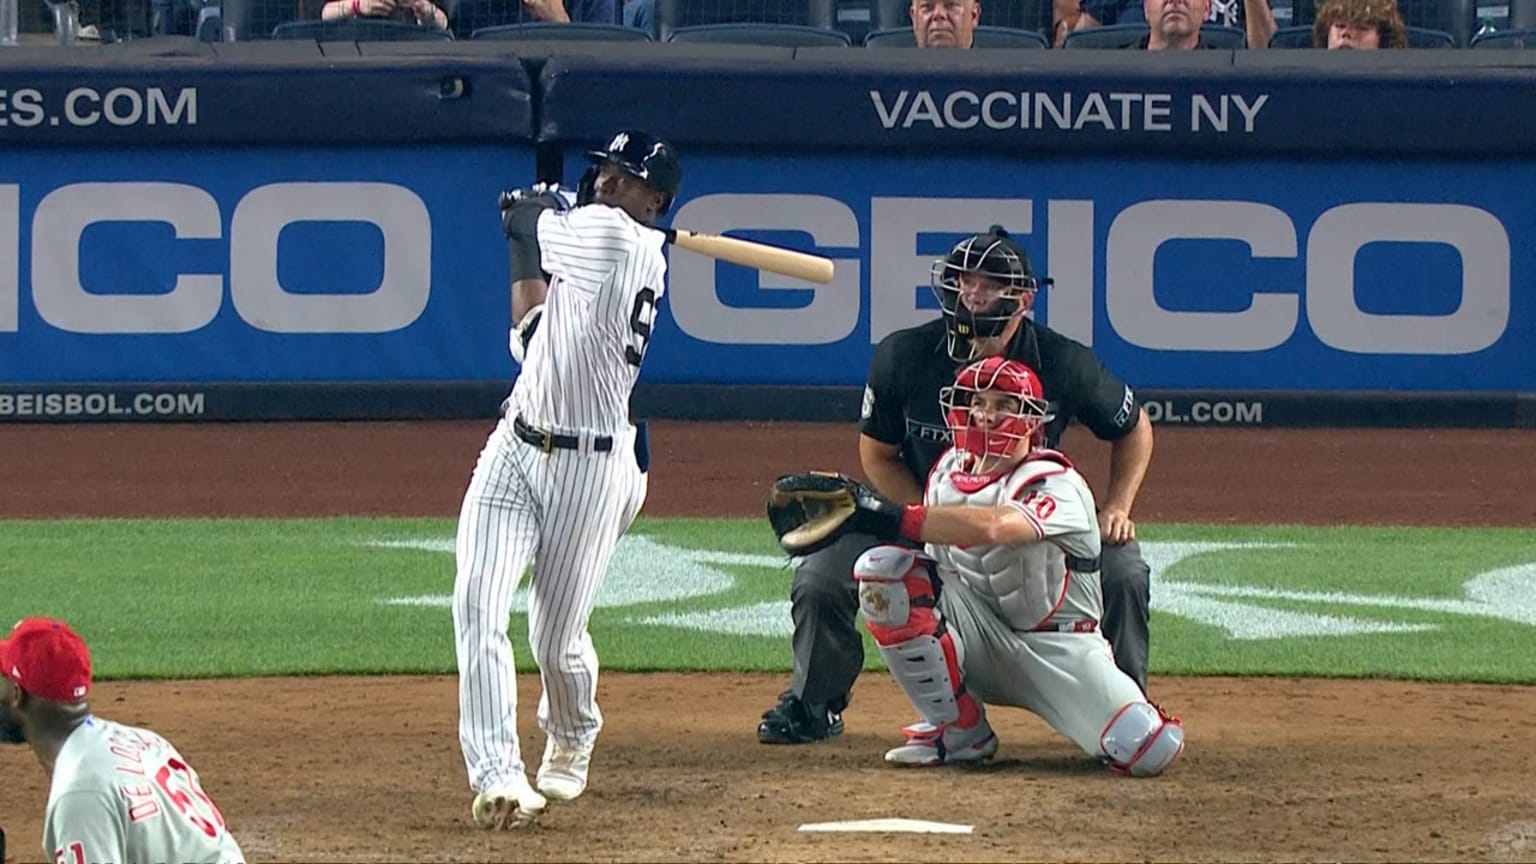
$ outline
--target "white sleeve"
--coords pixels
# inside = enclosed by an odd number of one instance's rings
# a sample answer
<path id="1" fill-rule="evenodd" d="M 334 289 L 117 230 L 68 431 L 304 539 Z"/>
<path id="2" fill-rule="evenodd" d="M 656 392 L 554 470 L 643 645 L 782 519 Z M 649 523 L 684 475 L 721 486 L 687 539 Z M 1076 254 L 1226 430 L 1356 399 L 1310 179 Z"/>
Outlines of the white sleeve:
<path id="1" fill-rule="evenodd" d="M 104 864 L 128 861 L 124 824 L 125 814 L 121 813 L 114 800 L 105 793 L 90 791 L 64 793 L 49 806 L 45 821 L 44 849 L 50 860 L 59 864 Z"/>
<path id="2" fill-rule="evenodd" d="M 1060 538 L 1094 531 L 1097 527 L 1097 517 L 1091 505 L 1091 499 L 1085 498 L 1083 491 L 1064 474 L 1051 474 L 1018 489 L 1011 503 L 1040 531 L 1042 539 Z"/>
<path id="3" fill-rule="evenodd" d="M 638 241 L 637 224 L 618 208 L 602 205 L 588 205 L 563 213 L 547 210 L 540 214 L 537 224 L 537 235 L 542 269 L 554 276 L 559 276 L 564 284 L 587 296 L 595 295 L 620 262 L 634 250 Z"/>

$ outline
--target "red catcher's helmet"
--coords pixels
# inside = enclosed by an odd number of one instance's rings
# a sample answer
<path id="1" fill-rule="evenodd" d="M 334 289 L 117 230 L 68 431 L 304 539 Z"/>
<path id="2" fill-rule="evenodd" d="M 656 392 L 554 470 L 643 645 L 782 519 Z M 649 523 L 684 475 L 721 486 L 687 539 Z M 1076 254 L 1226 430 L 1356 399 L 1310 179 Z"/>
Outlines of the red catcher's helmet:
<path id="1" fill-rule="evenodd" d="M 955 448 L 981 458 L 986 456 L 1005 457 L 1017 454 L 1020 442 L 1027 441 L 1033 446 L 1041 443 L 1043 427 L 1050 419 L 1041 381 L 1033 369 L 1021 362 L 1000 357 L 989 357 L 963 367 L 958 373 L 954 385 L 942 389 L 940 398 Z M 982 428 L 972 420 L 972 402 L 976 393 L 992 392 L 1010 397 L 1004 410 L 994 417 L 989 428 Z"/>

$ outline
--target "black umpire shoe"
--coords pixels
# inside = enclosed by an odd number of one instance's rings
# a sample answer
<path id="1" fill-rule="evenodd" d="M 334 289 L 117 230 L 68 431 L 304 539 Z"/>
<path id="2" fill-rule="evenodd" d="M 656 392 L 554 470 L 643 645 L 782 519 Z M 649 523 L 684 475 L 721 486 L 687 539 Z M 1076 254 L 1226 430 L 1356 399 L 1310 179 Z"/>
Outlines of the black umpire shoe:
<path id="1" fill-rule="evenodd" d="M 844 729 L 844 724 L 840 713 L 829 710 L 814 716 L 801 699 L 788 690 L 780 695 L 778 704 L 764 712 L 758 728 L 759 742 L 767 744 L 802 744 L 811 743 L 840 735 Z"/>

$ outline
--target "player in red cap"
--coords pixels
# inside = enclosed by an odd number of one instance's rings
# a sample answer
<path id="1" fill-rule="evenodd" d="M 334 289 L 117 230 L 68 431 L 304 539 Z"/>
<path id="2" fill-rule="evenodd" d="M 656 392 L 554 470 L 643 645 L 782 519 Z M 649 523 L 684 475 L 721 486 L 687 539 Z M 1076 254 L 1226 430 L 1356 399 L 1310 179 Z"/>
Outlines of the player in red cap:
<path id="1" fill-rule="evenodd" d="M 157 733 L 101 719 L 91 713 L 88 700 L 92 684 L 91 656 L 83 640 L 63 621 L 34 617 L 20 622 L 0 644 L 0 743 L 28 744 L 52 780 L 45 818 L 43 849 L 48 860 L 63 864 L 170 861 L 205 864 L 244 864 L 244 855 L 228 831 L 221 811 L 203 790 L 198 777 L 174 747 Z"/>

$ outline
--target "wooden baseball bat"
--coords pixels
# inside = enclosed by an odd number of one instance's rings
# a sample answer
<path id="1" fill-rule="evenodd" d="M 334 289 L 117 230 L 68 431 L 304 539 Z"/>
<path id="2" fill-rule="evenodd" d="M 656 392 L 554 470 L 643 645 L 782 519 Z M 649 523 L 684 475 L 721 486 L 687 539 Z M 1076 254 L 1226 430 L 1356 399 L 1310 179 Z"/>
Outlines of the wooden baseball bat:
<path id="1" fill-rule="evenodd" d="M 677 246 L 706 256 L 741 265 L 822 284 L 830 283 L 834 276 L 834 263 L 828 258 L 747 240 L 677 229 L 663 229 L 667 241 Z"/>
<path id="2" fill-rule="evenodd" d="M 685 230 L 659 228 L 667 242 L 703 255 L 732 263 L 789 276 L 820 284 L 830 283 L 834 276 L 834 265 L 830 259 L 753 241 Z M 500 193 L 498 203 L 502 212 L 511 207 L 520 195 L 526 195 L 528 190 L 509 189 Z M 553 186 L 558 184 L 558 180 L 543 182 Z"/>

